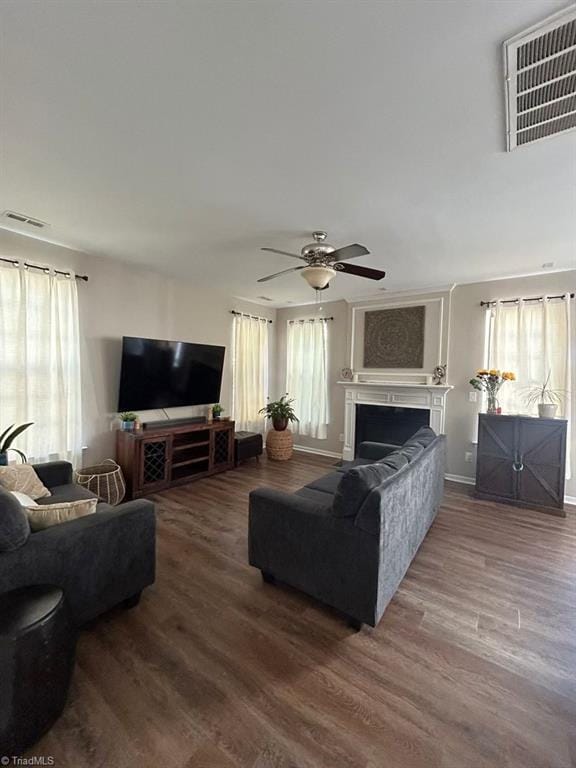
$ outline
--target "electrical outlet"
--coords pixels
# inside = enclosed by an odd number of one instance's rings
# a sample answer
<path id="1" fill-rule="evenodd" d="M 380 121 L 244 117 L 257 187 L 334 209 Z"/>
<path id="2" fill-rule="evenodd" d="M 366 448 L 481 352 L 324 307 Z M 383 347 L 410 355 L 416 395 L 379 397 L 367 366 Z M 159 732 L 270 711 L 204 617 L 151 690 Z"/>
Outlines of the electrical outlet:
<path id="1" fill-rule="evenodd" d="M 344 443 L 345 439 L 345 437 L 343 433 L 342 432 L 339 436 L 339 441 L 340 443 Z"/>
<path id="2" fill-rule="evenodd" d="M 465 462 L 468 463 L 472 463 L 473 461 L 473 453 L 469 451 L 465 452 Z"/>
<path id="3" fill-rule="evenodd" d="M 475 391 L 470 391 L 468 394 L 469 403 L 470 402 L 477 402 L 478 398 L 478 393 Z"/>

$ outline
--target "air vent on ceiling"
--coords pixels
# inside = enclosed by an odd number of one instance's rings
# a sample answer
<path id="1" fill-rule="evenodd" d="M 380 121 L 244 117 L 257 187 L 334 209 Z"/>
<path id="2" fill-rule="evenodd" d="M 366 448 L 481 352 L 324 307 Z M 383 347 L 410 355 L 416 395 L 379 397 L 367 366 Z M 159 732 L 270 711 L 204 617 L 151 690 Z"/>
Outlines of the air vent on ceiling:
<path id="1" fill-rule="evenodd" d="M 28 216 L 27 215 L 7 210 L 3 212 L 3 217 L 7 218 L 13 221 L 22 224 L 26 224 L 36 228 L 44 228 L 50 225 L 46 223 Z"/>
<path id="2" fill-rule="evenodd" d="M 507 119 L 507 151 L 576 128 L 576 5 L 571 8 L 557 13 L 504 43 L 504 53 Z"/>

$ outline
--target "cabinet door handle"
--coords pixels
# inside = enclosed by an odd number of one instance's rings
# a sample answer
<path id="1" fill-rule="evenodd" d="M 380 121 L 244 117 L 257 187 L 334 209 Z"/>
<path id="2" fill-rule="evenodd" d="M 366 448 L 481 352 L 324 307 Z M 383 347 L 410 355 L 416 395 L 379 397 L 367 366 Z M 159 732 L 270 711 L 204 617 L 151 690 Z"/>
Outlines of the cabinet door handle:
<path id="1" fill-rule="evenodd" d="M 519 472 L 523 471 L 524 467 L 523 460 L 523 456 L 519 455 L 515 461 L 513 463 L 512 467 L 515 472 Z"/>

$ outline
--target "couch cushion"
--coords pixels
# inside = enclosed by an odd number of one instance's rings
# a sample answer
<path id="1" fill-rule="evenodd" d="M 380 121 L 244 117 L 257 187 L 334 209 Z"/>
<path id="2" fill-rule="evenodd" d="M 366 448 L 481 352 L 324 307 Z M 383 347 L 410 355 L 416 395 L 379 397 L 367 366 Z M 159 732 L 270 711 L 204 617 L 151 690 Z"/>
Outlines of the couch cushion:
<path id="1" fill-rule="evenodd" d="M 54 504 L 62 502 L 74 501 L 97 498 L 95 494 L 80 485 L 70 484 L 52 487 L 51 496 L 37 499 L 37 503 L 41 505 L 48 504 Z"/>
<path id="2" fill-rule="evenodd" d="M 0 487 L 0 552 L 5 552 L 15 550 L 25 544 L 30 534 L 30 526 L 24 508 L 12 494 L 4 489 Z"/>
<path id="3" fill-rule="evenodd" d="M 435 432 L 431 427 L 427 426 L 423 426 L 407 441 L 411 443 L 416 442 L 422 445 L 425 449 L 437 436 Z"/>
<path id="4" fill-rule="evenodd" d="M 357 458 L 352 461 L 342 461 L 341 465 L 336 468 L 336 471 L 342 473 L 346 472 L 350 469 L 357 467 L 375 463 L 374 459 Z"/>
<path id="5" fill-rule="evenodd" d="M 420 443 L 414 442 L 411 440 L 405 443 L 399 451 L 407 458 L 408 462 L 412 462 L 416 458 L 424 451 L 424 447 Z"/>
<path id="6" fill-rule="evenodd" d="M 395 470 L 401 469 L 409 463 L 408 458 L 399 450 L 381 459 L 378 463 L 383 464 L 390 467 Z"/>
<path id="7" fill-rule="evenodd" d="M 304 487 L 295 492 L 295 495 L 315 503 L 324 508 L 328 509 L 332 507 L 334 496 L 333 494 L 305 487 Z"/>
<path id="8" fill-rule="evenodd" d="M 344 474 L 340 473 L 341 481 L 334 499 L 333 512 L 335 516 L 342 517 L 355 516 L 360 509 L 369 493 L 383 483 L 389 477 L 395 474 L 397 470 L 380 462 L 351 469 Z"/>
<path id="9" fill-rule="evenodd" d="M 307 488 L 320 491 L 331 494 L 335 494 L 343 476 L 342 473 L 334 471 L 315 480 L 305 486 Z"/>

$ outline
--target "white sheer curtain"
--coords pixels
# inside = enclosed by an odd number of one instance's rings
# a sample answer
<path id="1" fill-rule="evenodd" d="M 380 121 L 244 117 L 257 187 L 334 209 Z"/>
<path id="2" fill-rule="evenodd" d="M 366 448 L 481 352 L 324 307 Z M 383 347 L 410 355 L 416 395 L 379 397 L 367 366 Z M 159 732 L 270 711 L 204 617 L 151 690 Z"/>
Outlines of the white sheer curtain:
<path id="1" fill-rule="evenodd" d="M 289 322 L 287 340 L 287 391 L 289 396 L 295 399 L 294 408 L 299 421 L 291 427 L 298 433 L 320 439 L 326 439 L 329 420 L 328 377 L 328 322 L 323 319 Z"/>
<path id="2" fill-rule="evenodd" d="M 269 324 L 267 320 L 245 315 L 234 315 L 233 326 L 233 394 L 232 413 L 238 430 L 261 432 L 265 431 L 265 418 L 257 412 L 266 405 L 268 394 L 268 342 Z"/>
<path id="3" fill-rule="evenodd" d="M 544 383 L 550 371 L 550 388 L 565 392 L 557 415 L 568 419 L 570 431 L 571 407 L 571 391 L 574 385 L 571 381 L 571 311 L 570 296 L 566 295 L 560 299 L 549 299 L 544 296 L 542 301 L 534 302 L 519 301 L 515 304 L 497 303 L 491 311 L 489 334 L 489 368 L 515 371 L 517 382 L 506 382 L 497 396 L 504 413 L 520 413 L 537 415 L 537 405 L 527 406 L 525 400 L 526 389 Z M 571 463 L 567 456 L 568 471 Z"/>
<path id="4" fill-rule="evenodd" d="M 81 394 L 78 307 L 76 279 L 69 277 L 12 266 L 0 268 L 0 430 L 14 423 L 35 422 L 32 426 L 17 439 L 14 445 L 26 454 L 30 463 L 65 458 L 77 466 L 81 457 Z"/>

